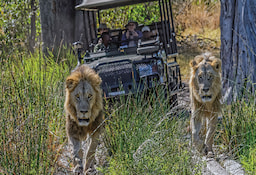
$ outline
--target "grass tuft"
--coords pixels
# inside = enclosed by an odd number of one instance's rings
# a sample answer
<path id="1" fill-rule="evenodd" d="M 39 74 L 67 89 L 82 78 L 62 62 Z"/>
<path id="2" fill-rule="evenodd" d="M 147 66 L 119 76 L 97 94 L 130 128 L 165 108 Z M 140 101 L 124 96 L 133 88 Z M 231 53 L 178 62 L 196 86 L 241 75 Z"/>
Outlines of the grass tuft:
<path id="1" fill-rule="evenodd" d="M 241 100 L 234 102 L 230 105 L 224 106 L 223 113 L 223 117 L 221 125 L 219 125 L 218 133 L 216 139 L 217 145 L 223 145 L 225 149 L 221 150 L 231 157 L 240 161 L 248 172 L 249 173 L 255 173 L 256 162 L 254 160 L 255 155 L 256 135 L 255 131 L 256 125 L 255 97 L 252 94 L 248 99 L 242 98 Z"/>

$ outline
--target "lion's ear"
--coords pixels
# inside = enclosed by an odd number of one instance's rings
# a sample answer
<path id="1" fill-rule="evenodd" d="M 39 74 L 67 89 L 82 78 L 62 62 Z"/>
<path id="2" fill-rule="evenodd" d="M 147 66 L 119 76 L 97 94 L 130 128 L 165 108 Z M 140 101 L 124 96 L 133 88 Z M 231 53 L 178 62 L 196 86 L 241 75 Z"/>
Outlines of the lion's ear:
<path id="1" fill-rule="evenodd" d="M 96 74 L 95 79 L 96 77 L 95 81 L 96 79 L 96 83 L 99 87 L 100 85 L 102 81 L 102 80 L 98 74 Z"/>
<path id="2" fill-rule="evenodd" d="M 220 70 L 221 72 L 221 63 L 222 65 L 220 58 L 219 60 L 218 58 L 214 60 L 211 64 L 214 69 L 219 72 Z"/>
<path id="3" fill-rule="evenodd" d="M 75 87 L 77 83 L 78 82 L 73 79 L 68 77 L 66 80 L 66 88 L 70 91 L 72 91 Z"/>
<path id="4" fill-rule="evenodd" d="M 198 64 L 205 58 L 201 55 L 199 55 L 197 56 L 192 60 L 190 62 L 190 66 L 194 69 L 196 69 Z"/>
<path id="5" fill-rule="evenodd" d="M 190 63 L 190 65 L 193 69 L 197 64 L 195 60 L 191 60 Z"/>

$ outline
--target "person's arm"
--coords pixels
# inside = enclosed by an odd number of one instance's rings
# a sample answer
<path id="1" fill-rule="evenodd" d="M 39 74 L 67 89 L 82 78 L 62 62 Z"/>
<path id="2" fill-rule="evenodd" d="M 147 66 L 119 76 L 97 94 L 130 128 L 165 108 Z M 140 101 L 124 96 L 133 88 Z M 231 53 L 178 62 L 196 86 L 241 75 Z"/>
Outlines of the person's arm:
<path id="1" fill-rule="evenodd" d="M 136 31 L 138 35 L 138 38 L 142 38 L 143 35 L 141 31 L 138 30 Z"/>
<path id="2" fill-rule="evenodd" d="M 127 40 L 126 35 L 127 32 L 126 32 L 122 35 L 121 42 L 121 46 L 126 45 L 127 45 L 127 41 L 125 40 Z M 123 41 L 125 42 L 122 42 Z"/>

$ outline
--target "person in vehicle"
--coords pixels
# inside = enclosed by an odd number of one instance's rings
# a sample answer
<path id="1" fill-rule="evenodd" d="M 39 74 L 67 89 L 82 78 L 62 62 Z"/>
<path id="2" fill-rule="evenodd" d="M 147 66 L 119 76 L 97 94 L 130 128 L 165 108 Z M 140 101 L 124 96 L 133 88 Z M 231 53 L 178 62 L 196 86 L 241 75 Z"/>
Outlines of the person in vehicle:
<path id="1" fill-rule="evenodd" d="M 155 40 L 158 33 L 157 30 L 153 30 L 151 31 L 149 27 L 150 26 L 144 26 L 141 31 L 142 31 L 142 33 L 143 35 L 141 40 L 144 41 L 151 40 Z"/>
<path id="2" fill-rule="evenodd" d="M 94 50 L 95 54 L 97 52 L 103 51 L 107 51 L 114 48 L 114 47 L 111 43 L 111 38 L 109 32 L 103 32 L 101 36 L 101 39 L 98 44 L 95 45 Z"/>
<path id="3" fill-rule="evenodd" d="M 122 39 L 120 40 L 124 41 L 120 44 L 123 46 L 123 45 L 127 45 L 129 47 L 133 47 L 137 46 L 137 42 L 142 36 L 142 32 L 138 30 L 136 30 L 136 28 L 138 24 L 138 23 L 132 20 L 129 20 L 127 25 L 125 26 L 127 30 L 122 36 Z"/>
<path id="4" fill-rule="evenodd" d="M 142 31 L 143 36 L 142 37 L 142 41 L 150 40 L 152 37 L 152 33 L 149 27 L 150 26 L 144 26 L 141 31 Z"/>
<path id="5" fill-rule="evenodd" d="M 105 32 L 109 32 L 109 28 L 106 27 L 108 26 L 104 23 L 103 23 L 99 24 L 99 26 L 98 31 L 100 35 Z"/>
<path id="6" fill-rule="evenodd" d="M 106 27 L 108 26 L 104 23 L 100 23 L 102 24 L 99 24 L 98 33 L 100 36 L 95 39 L 93 43 L 95 44 L 99 44 L 102 43 L 102 38 L 101 37 L 102 33 L 107 32 L 109 32 L 109 28 Z"/>

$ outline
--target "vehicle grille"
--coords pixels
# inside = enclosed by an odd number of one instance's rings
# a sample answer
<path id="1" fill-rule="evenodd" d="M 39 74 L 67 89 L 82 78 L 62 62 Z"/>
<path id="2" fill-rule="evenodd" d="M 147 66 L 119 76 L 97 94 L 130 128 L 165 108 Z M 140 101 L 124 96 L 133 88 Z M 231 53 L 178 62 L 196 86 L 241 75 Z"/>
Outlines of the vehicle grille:
<path id="1" fill-rule="evenodd" d="M 119 87 L 121 82 L 123 84 L 126 82 L 132 82 L 132 63 L 126 62 L 115 62 L 117 63 L 104 64 L 97 67 L 97 70 L 96 70 L 102 79 L 102 84 L 103 88 L 105 86 L 109 88 Z"/>

